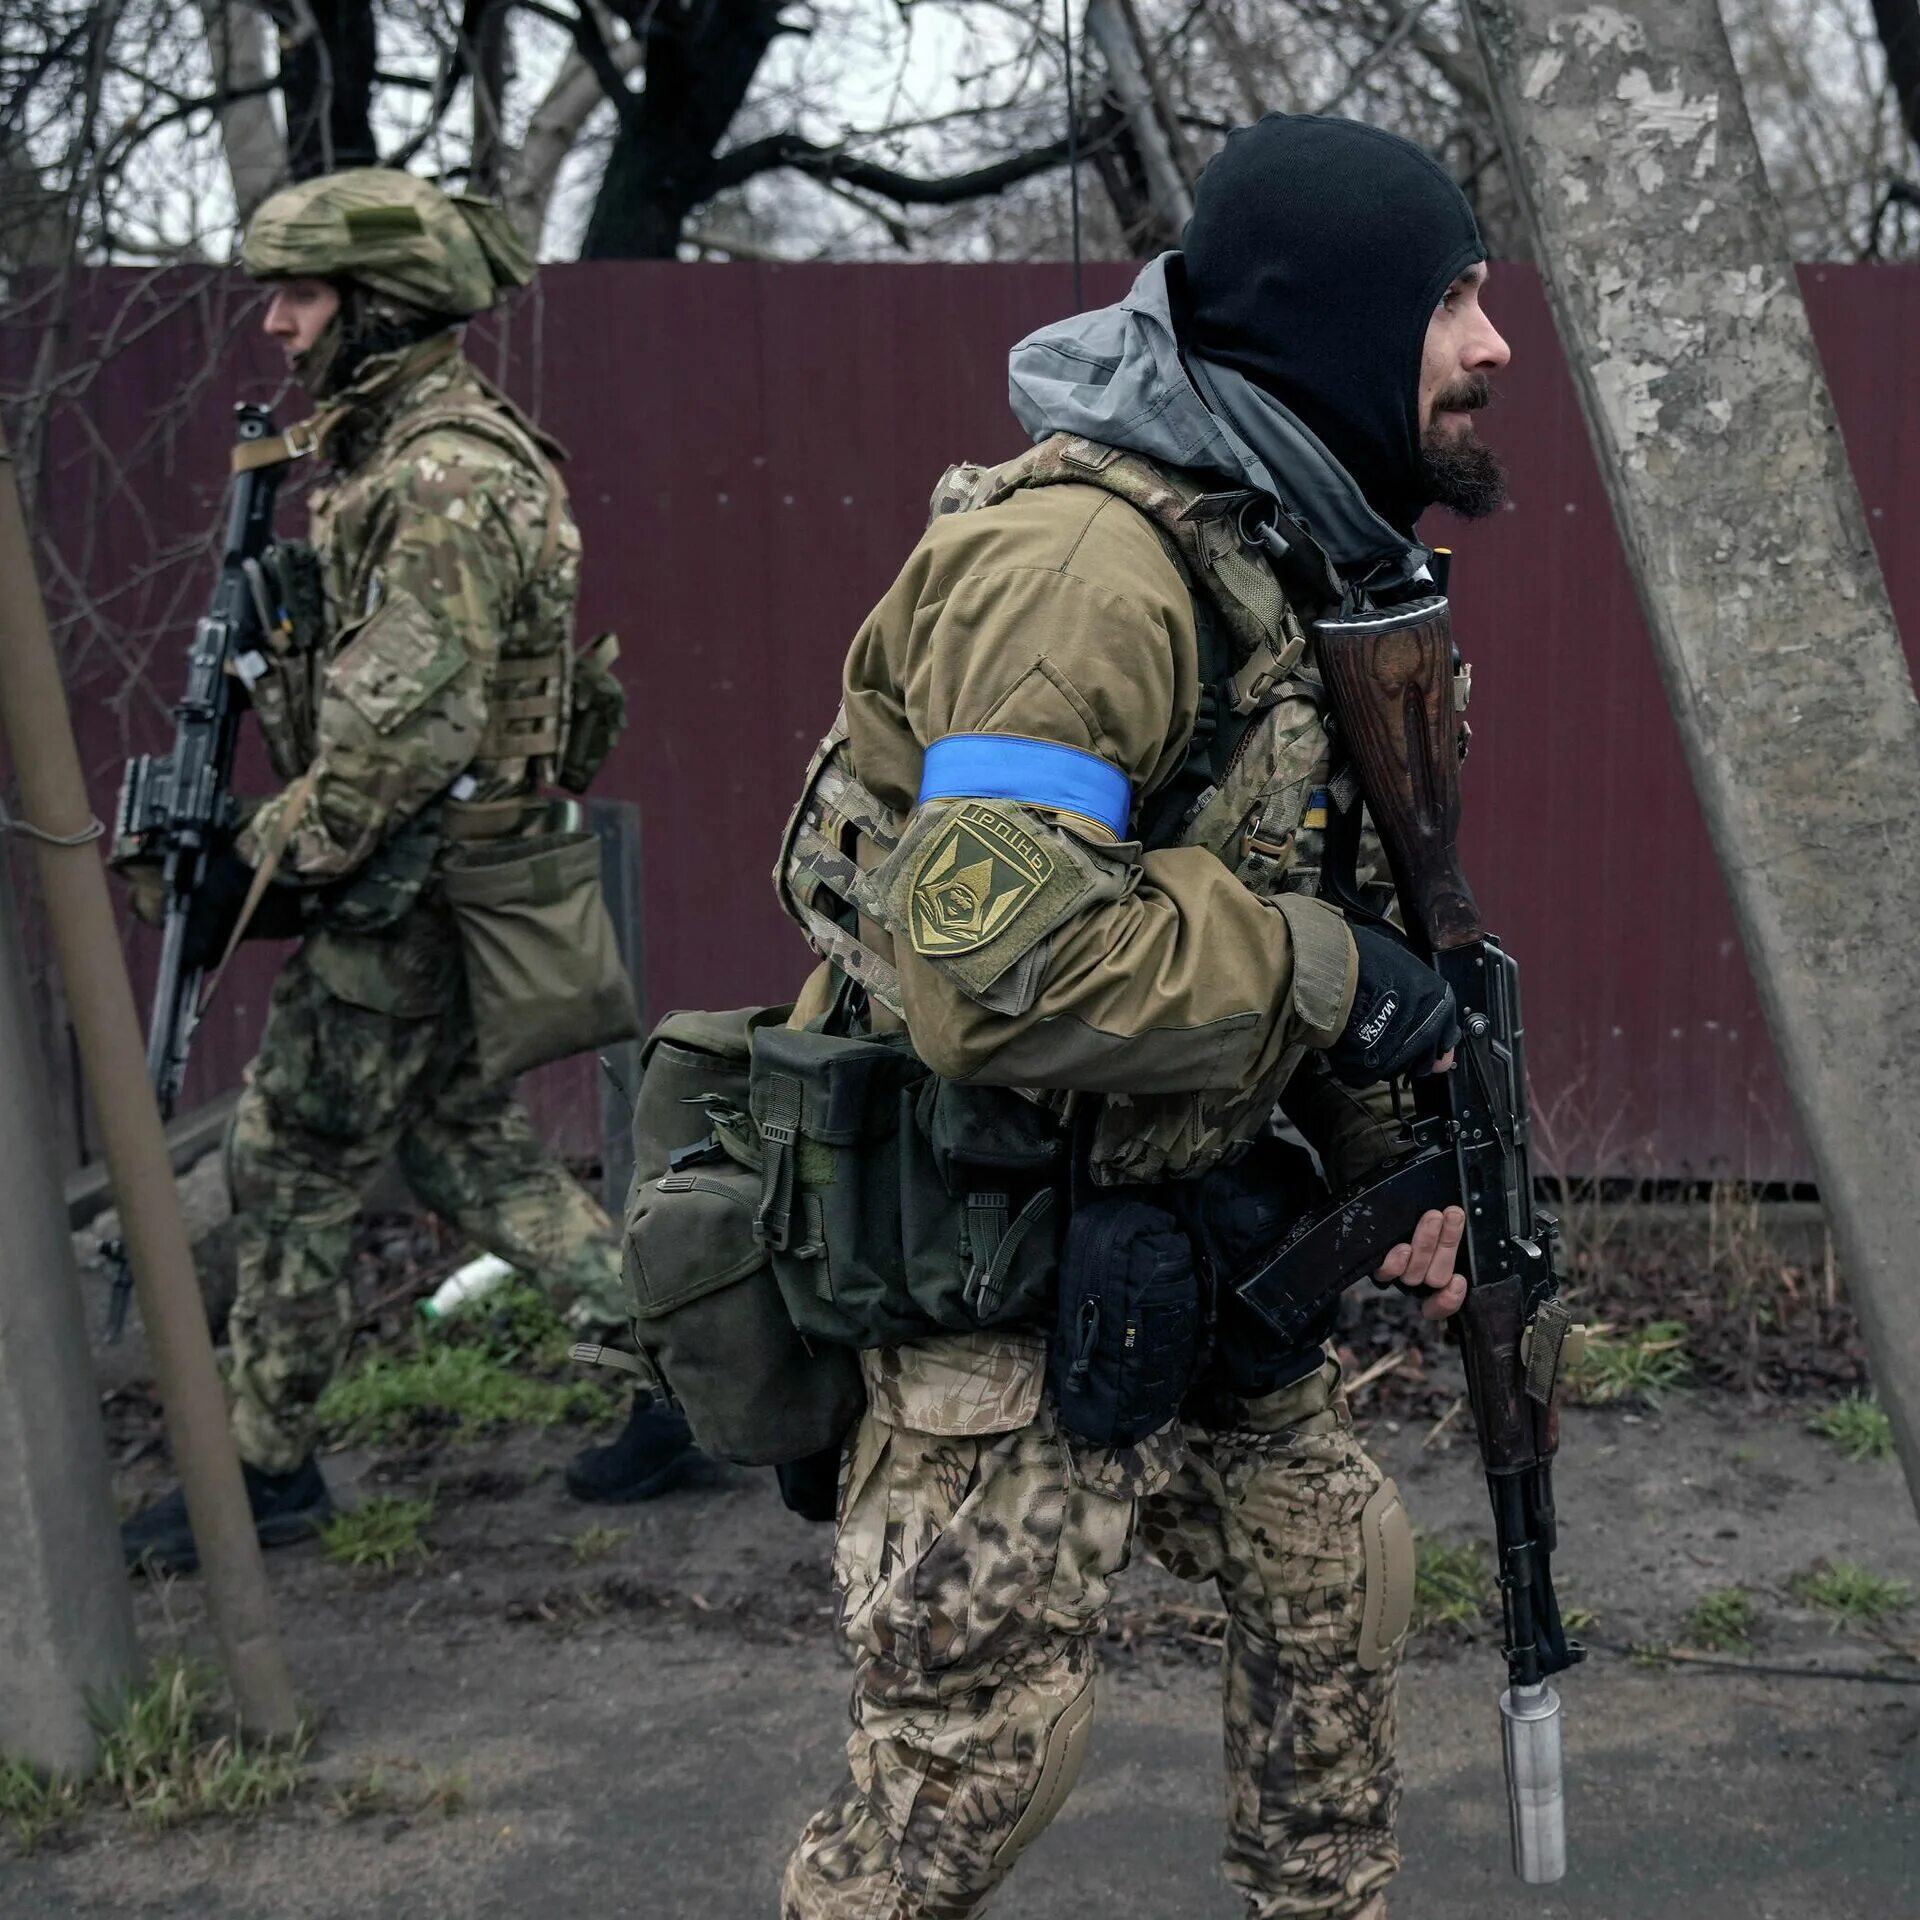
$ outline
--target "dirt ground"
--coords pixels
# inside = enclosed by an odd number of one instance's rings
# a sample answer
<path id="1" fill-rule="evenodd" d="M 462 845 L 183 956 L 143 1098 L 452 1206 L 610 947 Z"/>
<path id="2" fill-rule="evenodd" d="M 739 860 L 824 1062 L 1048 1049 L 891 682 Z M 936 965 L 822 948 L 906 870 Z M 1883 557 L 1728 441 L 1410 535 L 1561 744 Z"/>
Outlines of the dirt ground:
<path id="1" fill-rule="evenodd" d="M 0 1916 L 201 1920 L 492 1920 L 496 1916 L 771 1920 L 783 1854 L 840 1767 L 847 1675 L 831 1637 L 826 1534 L 782 1510 L 770 1475 L 717 1468 L 652 1506 L 595 1512 L 569 1503 L 557 1470 L 590 1430 L 561 1428 L 382 1453 L 350 1448 L 324 1463 L 341 1500 L 432 1493 L 429 1558 L 387 1577 L 352 1572 L 304 1545 L 269 1561 L 297 1683 L 321 1717 L 308 1786 L 265 1815 L 148 1833 L 122 1814 L 92 1813 L 27 1856 L 0 1842 Z M 1571 1870 L 1560 1888 L 1527 1890 L 1508 1871 L 1496 1711 L 1500 1664 L 1487 1632 L 1434 1627 L 1417 1641 L 1403 1687 L 1406 1870 L 1395 1890 L 1395 1920 L 1531 1915 L 1546 1920 L 1885 1920 L 1920 1912 L 1920 1605 L 1870 1629 L 1841 1627 L 1794 1595 L 1793 1578 L 1819 1562 L 1849 1560 L 1920 1587 L 1920 1526 L 1891 1462 L 1854 1463 L 1804 1429 L 1805 1408 L 1708 1389 L 1670 1394 L 1653 1411 L 1568 1410 L 1561 1473 L 1563 1602 L 1591 1611 L 1591 1659 L 1565 1680 Z M 1214 1599 L 1141 1565 L 1124 1576 L 1108 1639 L 1093 1753 L 1077 1793 L 994 1908 L 1034 1920 L 1229 1920 L 1240 1909 L 1218 1869 L 1221 1800 Z M 1486 1536 L 1485 1494 L 1458 1417 L 1435 1429 L 1456 1363 L 1439 1355 L 1415 1394 L 1361 1401 L 1370 1442 L 1427 1535 L 1446 1543 Z M 1653 1658 L 1646 1648 L 1686 1651 L 1689 1613 L 1709 1591 L 1745 1586 L 1758 1611 L 1751 1658 Z M 201 1588 L 192 1579 L 139 1589 L 138 1616 L 148 1645 L 206 1647 Z M 122 1400 L 116 1429 L 123 1499 L 151 1490 L 163 1474 Z M 138 1372 L 137 1347 L 112 1362 L 109 1379 Z"/>

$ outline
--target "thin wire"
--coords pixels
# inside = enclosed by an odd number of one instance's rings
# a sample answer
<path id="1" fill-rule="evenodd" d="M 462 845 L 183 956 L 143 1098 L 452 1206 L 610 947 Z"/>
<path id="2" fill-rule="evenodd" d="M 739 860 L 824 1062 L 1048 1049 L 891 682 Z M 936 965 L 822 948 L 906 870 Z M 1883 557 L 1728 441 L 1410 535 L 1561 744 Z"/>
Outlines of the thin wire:
<path id="1" fill-rule="evenodd" d="M 96 818 L 91 819 L 87 827 L 72 835 L 58 835 L 44 829 L 23 818 L 12 815 L 0 800 L 0 834 L 11 833 L 27 837 L 57 848 L 76 848 L 99 840 L 107 834 L 104 824 Z"/>
<path id="2" fill-rule="evenodd" d="M 1074 307 L 1077 312 L 1084 307 L 1082 280 L 1082 240 L 1078 143 L 1078 116 L 1074 72 L 1074 53 L 1071 23 L 1071 0 L 1061 0 L 1061 10 L 1068 118 L 1067 143 L 1070 195 Z"/>

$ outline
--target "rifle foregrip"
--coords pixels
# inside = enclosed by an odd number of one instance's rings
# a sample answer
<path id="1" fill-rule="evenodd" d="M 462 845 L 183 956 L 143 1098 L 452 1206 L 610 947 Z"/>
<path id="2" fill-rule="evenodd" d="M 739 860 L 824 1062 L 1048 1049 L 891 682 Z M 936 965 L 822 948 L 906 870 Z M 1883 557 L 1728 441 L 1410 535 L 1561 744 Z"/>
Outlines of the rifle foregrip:
<path id="1" fill-rule="evenodd" d="M 1314 627 L 1316 653 L 1334 713 L 1358 773 L 1370 815 L 1387 851 L 1403 910 L 1415 931 L 1436 952 L 1466 945 L 1484 934 L 1480 912 L 1460 868 L 1457 847 L 1460 809 L 1458 720 L 1453 703 L 1454 657 L 1448 601 L 1432 597 L 1382 611 L 1320 620 Z"/>

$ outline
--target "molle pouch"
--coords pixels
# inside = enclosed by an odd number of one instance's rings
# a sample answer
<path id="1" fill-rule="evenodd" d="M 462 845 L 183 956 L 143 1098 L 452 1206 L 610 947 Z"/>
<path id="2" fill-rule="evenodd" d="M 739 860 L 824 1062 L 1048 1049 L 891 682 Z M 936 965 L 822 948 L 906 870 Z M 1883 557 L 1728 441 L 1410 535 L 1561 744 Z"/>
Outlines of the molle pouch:
<path id="1" fill-rule="evenodd" d="M 1066 1211 L 1067 1139 L 1055 1114 L 1010 1089 L 969 1085 L 930 1076 L 915 1101 L 915 1128 L 937 1179 L 916 1178 L 903 1184 L 903 1232 L 909 1289 L 927 1315 L 949 1331 L 1043 1321 L 1054 1303 Z M 953 1287 L 956 1268 L 960 1274 L 959 1319 L 954 1316 Z"/>
<path id="2" fill-rule="evenodd" d="M 647 1040 L 634 1120 L 635 1176 L 625 1212 L 623 1246 L 637 1342 L 652 1372 L 685 1413 L 697 1442 L 716 1456 L 745 1465 L 785 1465 L 836 1447 L 865 1404 L 858 1360 L 845 1348 L 807 1339 L 794 1327 L 754 1230 L 762 1179 L 746 1113 L 751 1037 L 757 1027 L 785 1019 L 786 1007 L 669 1015 Z"/>
<path id="3" fill-rule="evenodd" d="M 859 1348 L 904 1344 L 933 1334 L 1030 1323 L 1045 1314 L 1055 1284 L 1060 1213 L 1056 1165 L 1064 1158 L 1048 1115 L 1011 1092 L 943 1083 L 914 1055 L 904 1036 L 855 1037 L 769 1027 L 754 1037 L 751 1106 L 765 1165 L 757 1229 L 796 1324 L 807 1334 Z"/>
<path id="4" fill-rule="evenodd" d="M 627 693 L 615 670 L 619 655 L 618 636 L 605 632 L 583 649 L 573 661 L 568 721 L 564 747 L 555 774 L 557 784 L 569 791 L 582 794 L 591 786 L 628 722 Z"/>
<path id="5" fill-rule="evenodd" d="M 763 1179 L 754 1225 L 795 1325 L 809 1337 L 853 1348 L 903 1343 L 926 1334 L 927 1324 L 913 1309 L 904 1273 L 902 1183 L 916 1174 L 911 1151 L 915 1102 L 929 1072 L 902 1037 L 841 1037 L 808 1029 L 766 1028 L 753 1036 L 750 1106 L 763 1157 Z"/>
<path id="6" fill-rule="evenodd" d="M 1327 1197 L 1310 1155 L 1302 1147 L 1264 1136 L 1240 1159 L 1172 1189 L 1201 1262 L 1216 1311 L 1214 1348 L 1206 1367 L 1206 1384 L 1244 1399 L 1258 1399 L 1312 1373 L 1325 1359 L 1319 1333 L 1292 1350 L 1282 1350 L 1269 1330 L 1243 1306 L 1230 1287 L 1231 1278 L 1282 1241 L 1291 1227 Z"/>
<path id="7" fill-rule="evenodd" d="M 328 623 L 323 563 L 313 547 L 297 542 L 276 542 L 256 560 L 245 563 L 246 577 L 259 619 L 259 647 L 240 652 L 233 669 L 246 685 L 274 770 L 283 781 L 298 778 L 311 761 L 317 745 L 316 686 L 317 664 L 327 656 Z"/>
<path id="8" fill-rule="evenodd" d="M 1167 1209 L 1136 1197 L 1110 1193 L 1075 1209 L 1068 1227 L 1060 1279 L 1058 1317 L 1049 1357 L 1049 1379 L 1063 1428 L 1079 1438 L 1102 1447 L 1126 1447 L 1161 1429 L 1177 1416 L 1200 1363 L 1204 1342 L 1204 1308 L 1192 1245 L 1178 1219 Z"/>
<path id="9" fill-rule="evenodd" d="M 553 831 L 530 838 L 455 845 L 444 856 L 441 883 L 459 935 L 484 1079 L 498 1085 L 538 1065 L 629 1038 L 639 1030 L 634 997 L 602 895 L 599 840 L 591 830 Z"/>

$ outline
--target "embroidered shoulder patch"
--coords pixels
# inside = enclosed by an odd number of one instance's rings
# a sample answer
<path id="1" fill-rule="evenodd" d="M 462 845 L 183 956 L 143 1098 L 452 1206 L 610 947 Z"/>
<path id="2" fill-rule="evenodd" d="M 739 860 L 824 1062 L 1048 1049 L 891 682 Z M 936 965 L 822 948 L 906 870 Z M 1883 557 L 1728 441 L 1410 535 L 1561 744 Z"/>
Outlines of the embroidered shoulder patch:
<path id="1" fill-rule="evenodd" d="M 963 803 L 935 833 L 916 866 L 909 894 L 911 942 L 916 952 L 929 957 L 963 954 L 983 946 L 1008 927 L 1055 873 L 1055 860 L 1040 843 L 1000 812 L 980 805 Z"/>

